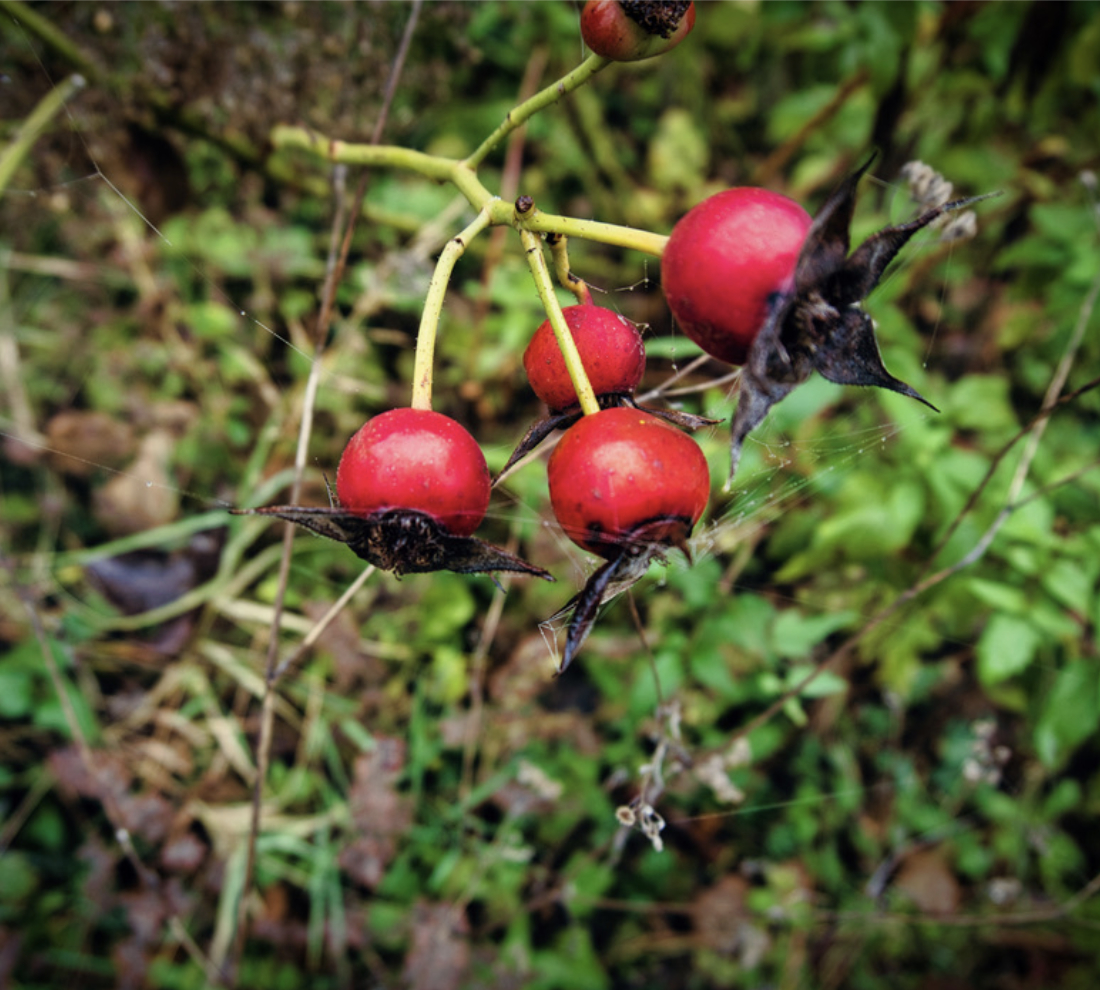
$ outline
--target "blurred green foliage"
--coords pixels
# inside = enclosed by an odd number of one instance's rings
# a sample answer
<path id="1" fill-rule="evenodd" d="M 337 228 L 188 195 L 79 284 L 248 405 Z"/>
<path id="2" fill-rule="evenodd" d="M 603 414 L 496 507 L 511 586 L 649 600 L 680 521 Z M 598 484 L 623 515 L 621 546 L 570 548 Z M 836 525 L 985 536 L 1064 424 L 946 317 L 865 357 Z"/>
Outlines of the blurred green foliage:
<path id="1" fill-rule="evenodd" d="M 887 364 L 941 409 L 813 380 L 778 406 L 750 440 L 733 495 L 715 493 L 690 566 L 677 557 L 633 589 L 642 636 L 624 599 L 607 605 L 577 664 L 555 680 L 552 616 L 593 567 L 552 525 L 541 464 L 528 464 L 497 489 L 483 534 L 554 570 L 558 585 L 508 580 L 504 601 L 488 578 L 375 575 L 281 687 L 254 891 L 241 891 L 263 665 L 278 580 L 279 528 L 220 511 L 285 499 L 312 362 L 320 371 L 303 502 L 321 505 L 344 442 L 368 415 L 407 401 L 413 339 L 435 255 L 469 217 L 451 190 L 406 175 L 372 174 L 323 352 L 313 342 L 334 210 L 322 166 L 264 158 L 271 126 L 304 121 L 330 136 L 362 141 L 371 131 L 408 4 L 61 5 L 49 11 L 57 28 L 102 68 L 0 199 L 0 554 L 0 805 L 0 944 L 0 985 L 202 987 L 229 946 L 241 895 L 253 919 L 238 985 L 586 988 L 1094 986 L 1097 978 L 1100 654 L 1099 394 L 1086 390 L 1050 415 L 1015 503 L 1008 504 L 1026 438 L 1080 319 L 1089 318 L 1063 392 L 1089 384 L 1100 361 L 1094 302 L 1100 259 L 1096 194 L 1100 13 L 1097 3 L 922 3 L 701 3 L 694 35 L 662 59 L 610 68 L 528 124 L 518 188 L 547 210 L 667 232 L 687 207 L 728 184 L 765 183 L 817 208 L 834 182 L 877 148 L 854 222 L 857 238 L 912 213 L 899 166 L 919 157 L 965 194 L 1002 193 L 978 206 L 978 237 L 950 246 L 922 234 L 869 300 Z M 544 86 L 583 58 L 575 3 L 426 3 L 384 140 L 448 156 L 472 150 L 515 104 L 529 60 L 545 56 Z M 516 238 L 479 237 L 456 267 L 441 328 L 436 404 L 473 429 L 495 469 L 540 410 L 522 377 L 521 352 L 542 315 Z M 194 562 L 206 536 L 223 542 L 172 642 L 164 624 L 131 628 L 86 571 L 91 559 L 130 551 Z M 570 264 L 613 307 L 645 326 L 653 389 L 697 355 L 669 318 L 654 260 L 574 240 Z M 304 535 L 296 540 L 278 648 L 286 656 L 362 569 L 347 549 Z M 0 143 L 71 63 L 5 15 L 1 44 L 8 99 Z M 675 401 L 698 413 L 729 417 L 730 386 L 715 363 L 689 372 Z M 615 819 L 646 783 L 666 824 L 661 852 Z M 27 609 L 30 603 L 98 770 L 84 771 Z M 725 427 L 699 436 L 717 479 L 725 475 Z M 960 571 L 875 618 L 930 574 L 955 566 Z M 130 830 L 135 861 L 118 847 L 106 807 Z M 853 646 L 795 695 L 787 695 L 853 635 Z M 497 151 L 480 174 L 497 191 L 505 155 Z M 172 440 L 160 461 L 148 454 L 155 434 Z"/>

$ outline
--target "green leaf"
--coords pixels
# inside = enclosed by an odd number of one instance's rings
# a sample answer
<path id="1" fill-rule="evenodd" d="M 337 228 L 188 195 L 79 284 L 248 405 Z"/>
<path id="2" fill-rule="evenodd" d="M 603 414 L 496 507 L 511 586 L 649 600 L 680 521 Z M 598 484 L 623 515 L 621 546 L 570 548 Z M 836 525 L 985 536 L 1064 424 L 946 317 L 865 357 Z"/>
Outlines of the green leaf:
<path id="1" fill-rule="evenodd" d="M 977 647 L 978 672 L 981 682 L 987 686 L 995 685 L 1026 670 L 1033 660 L 1040 641 L 1039 634 L 1031 624 L 1023 619 L 1008 615 L 998 614 L 991 618 L 982 634 Z"/>
<path id="2" fill-rule="evenodd" d="M 808 655 L 812 648 L 823 641 L 832 633 L 849 625 L 856 617 L 856 612 L 845 610 L 814 616 L 807 616 L 797 609 L 786 609 L 777 617 L 772 630 L 772 641 L 776 654 L 782 657 L 802 658 Z"/>
<path id="3" fill-rule="evenodd" d="M 981 602 L 1001 612 L 1021 614 L 1028 610 L 1028 597 L 1021 589 L 999 582 L 972 576 L 966 583 L 967 589 Z"/>
<path id="4" fill-rule="evenodd" d="M 1061 764 L 1072 751 L 1100 728 L 1100 665 L 1081 660 L 1073 662 L 1060 671 L 1046 698 L 1035 731 L 1035 745 L 1039 757 L 1046 766 L 1054 768 Z"/>

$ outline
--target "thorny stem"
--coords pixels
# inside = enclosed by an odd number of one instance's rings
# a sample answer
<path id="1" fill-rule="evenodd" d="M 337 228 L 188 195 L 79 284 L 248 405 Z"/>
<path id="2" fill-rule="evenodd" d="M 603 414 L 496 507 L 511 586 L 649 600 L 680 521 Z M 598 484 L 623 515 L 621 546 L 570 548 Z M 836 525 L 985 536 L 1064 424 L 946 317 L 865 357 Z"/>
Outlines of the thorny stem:
<path id="1" fill-rule="evenodd" d="M 529 229 L 520 229 L 520 235 L 537 291 L 550 322 L 583 413 L 589 415 L 598 412 L 600 408 L 593 389 L 555 293 L 553 283 L 544 257 L 541 239 Z"/>
<path id="2" fill-rule="evenodd" d="M 556 102 L 568 93 L 584 84 L 609 64 L 609 59 L 593 54 L 575 69 L 511 110 L 498 128 L 465 160 L 464 164 L 472 170 L 476 170 L 486 157 L 504 138 L 536 113 Z"/>
<path id="3" fill-rule="evenodd" d="M 482 209 L 471 223 L 447 243 L 441 253 L 427 291 L 418 332 L 415 353 L 411 407 L 420 410 L 430 410 L 433 380 L 433 361 L 438 325 L 449 281 L 455 265 L 472 239 L 488 227 L 490 222 L 488 209 Z"/>

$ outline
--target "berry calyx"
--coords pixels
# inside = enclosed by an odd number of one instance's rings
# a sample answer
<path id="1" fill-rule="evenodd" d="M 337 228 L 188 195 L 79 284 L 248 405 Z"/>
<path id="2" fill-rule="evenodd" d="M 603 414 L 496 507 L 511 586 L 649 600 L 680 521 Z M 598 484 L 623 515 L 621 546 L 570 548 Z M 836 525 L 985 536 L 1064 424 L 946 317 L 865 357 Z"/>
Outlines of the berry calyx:
<path id="1" fill-rule="evenodd" d="M 612 394 L 632 394 L 641 381 L 645 368 L 645 352 L 641 335 L 631 323 L 609 309 L 589 304 L 565 307 L 562 311 L 596 397 Z M 577 396 L 549 320 L 545 320 L 538 328 L 524 353 L 524 367 L 533 390 L 552 412 L 560 412 L 577 404 Z"/>
<path id="2" fill-rule="evenodd" d="M 731 424 L 730 471 L 727 490 L 737 468 L 744 440 L 775 404 L 808 379 L 814 371 L 836 384 L 880 387 L 914 398 L 935 411 L 936 407 L 907 384 L 889 373 L 882 362 L 873 321 L 860 305 L 878 283 L 890 263 L 914 235 L 944 215 L 975 203 L 986 196 L 963 199 L 932 207 L 910 221 L 882 228 L 850 253 L 850 228 L 859 180 L 873 162 L 873 156 L 838 185 L 815 216 L 798 255 L 791 287 L 767 299 L 765 322 L 752 340 L 742 376 L 737 411 Z"/>
<path id="3" fill-rule="evenodd" d="M 596 54 L 614 61 L 638 61 L 664 53 L 679 44 L 693 28 L 695 20 L 695 4 L 680 0 L 587 0 L 581 15 L 581 31 L 584 42 Z"/>
<path id="4" fill-rule="evenodd" d="M 471 535 L 484 518 L 490 497 L 490 480 L 484 456 L 473 437 L 457 422 L 431 410 L 400 408 L 375 416 L 356 432 L 346 446 L 337 469 L 336 493 L 339 504 L 323 507 L 285 505 L 232 511 L 236 514 L 256 514 L 279 518 L 341 543 L 370 564 L 398 575 L 446 570 L 459 573 L 516 572 L 554 580 L 546 571 Z"/>
<path id="5" fill-rule="evenodd" d="M 654 558 L 664 560 L 665 551 L 674 546 L 688 555 L 687 539 L 706 506 L 709 495 L 709 473 L 706 458 L 692 439 L 656 416 L 628 407 L 615 407 L 582 418 L 565 433 L 549 460 L 548 475 L 552 508 L 565 533 L 580 546 L 607 560 L 592 574 L 581 591 L 555 617 L 571 612 L 559 673 L 569 666 L 591 629 L 602 604 L 640 580 Z"/>
<path id="6" fill-rule="evenodd" d="M 455 536 L 470 536 L 484 518 L 490 498 L 490 478 L 485 458 L 473 437 L 455 420 L 434 411 L 401 407 L 374 417 L 356 432 L 346 446 L 337 469 L 336 492 L 343 509 L 352 515 L 368 516 L 388 508 L 414 510 L 430 516 Z"/>
<path id="7" fill-rule="evenodd" d="M 713 195 L 690 210 L 674 227 L 662 257 L 661 268 L 664 293 L 678 324 L 685 334 L 710 355 L 732 364 L 744 364 L 752 342 L 767 319 L 770 298 L 792 290 L 796 265 L 813 218 L 797 203 L 788 197 L 761 188 L 738 187 Z"/>
<path id="8" fill-rule="evenodd" d="M 709 470 L 699 446 L 691 438 L 654 415 L 632 408 L 618 406 L 582 418 L 567 431 L 553 452 L 547 469 L 552 510 L 567 535 L 580 546 L 608 559 L 625 552 L 640 553 L 645 546 L 685 546 L 687 537 L 705 509 L 709 495 Z"/>

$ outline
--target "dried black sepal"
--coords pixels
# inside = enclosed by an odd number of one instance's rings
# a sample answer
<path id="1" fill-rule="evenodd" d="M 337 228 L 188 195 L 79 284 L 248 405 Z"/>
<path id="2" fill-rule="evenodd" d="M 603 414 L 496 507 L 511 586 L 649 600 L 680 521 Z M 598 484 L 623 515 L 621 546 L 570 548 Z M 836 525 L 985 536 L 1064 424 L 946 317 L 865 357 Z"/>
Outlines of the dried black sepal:
<path id="1" fill-rule="evenodd" d="M 642 28 L 646 33 L 667 39 L 678 27 L 684 15 L 690 6 L 690 0 L 619 0 L 624 13 Z"/>
<path id="2" fill-rule="evenodd" d="M 495 546 L 473 537 L 457 536 L 448 532 L 430 515 L 410 509 L 392 509 L 374 513 L 367 517 L 352 514 L 340 507 L 271 506 L 252 509 L 233 509 L 233 513 L 272 516 L 307 528 L 319 535 L 346 544 L 356 555 L 383 570 L 391 571 L 396 575 L 448 570 L 460 573 L 478 573 L 504 571 L 533 575 L 550 581 L 555 580 L 549 573 Z"/>
<path id="3" fill-rule="evenodd" d="M 814 218 L 797 263 L 792 291 L 772 297 L 766 322 L 752 344 L 742 374 L 738 407 L 731 425 L 731 481 L 736 471 L 745 438 L 765 417 L 769 409 L 815 372 L 838 384 L 882 387 L 912 397 L 936 410 L 932 404 L 909 385 L 891 375 L 883 365 L 874 331 L 874 323 L 859 304 L 877 285 L 888 265 L 913 235 L 943 215 L 985 198 L 981 196 L 957 200 L 931 209 L 911 221 L 879 230 L 849 255 L 850 231 L 858 182 L 874 160 L 874 156 L 839 184 Z"/>
<path id="4" fill-rule="evenodd" d="M 520 460 L 534 449 L 553 432 L 566 430 L 577 422 L 583 415 L 578 405 L 563 411 L 552 412 L 531 425 L 494 481 L 494 485 Z M 705 426 L 713 426 L 721 421 L 677 410 L 639 405 L 631 394 L 624 393 L 607 393 L 596 397 L 601 409 L 627 406 L 652 414 L 688 431 L 693 431 Z"/>
<path id="5" fill-rule="evenodd" d="M 654 560 L 666 563 L 668 549 L 680 549 L 690 562 L 691 555 L 687 540 L 691 529 L 690 520 L 661 518 L 639 526 L 616 544 L 607 548 L 607 561 L 590 576 L 584 587 L 547 621 L 554 621 L 570 614 L 564 649 L 557 673 L 562 674 L 572 662 L 592 629 L 601 606 L 629 589 L 645 575 Z M 662 533 L 661 540 L 648 539 L 647 534 Z M 672 536 L 667 535 L 670 525 L 680 524 Z"/>

